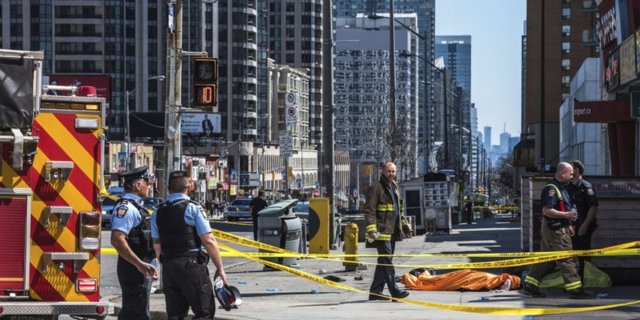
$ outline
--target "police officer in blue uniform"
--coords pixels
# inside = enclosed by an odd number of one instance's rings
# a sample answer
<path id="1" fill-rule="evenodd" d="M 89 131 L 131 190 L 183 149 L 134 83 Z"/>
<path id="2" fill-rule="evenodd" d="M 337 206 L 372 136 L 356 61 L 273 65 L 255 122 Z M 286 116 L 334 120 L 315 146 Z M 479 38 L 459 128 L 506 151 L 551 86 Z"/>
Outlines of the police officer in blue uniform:
<path id="1" fill-rule="evenodd" d="M 190 306 L 194 314 L 193 319 L 213 319 L 215 312 L 212 283 L 207 266 L 210 258 L 217 269 L 216 276 L 220 276 L 225 285 L 227 280 L 216 240 L 213 235 L 208 221 L 201 206 L 186 195 L 189 185 L 187 173 L 183 171 L 177 171 L 170 174 L 168 187 L 170 194 L 166 202 L 162 204 L 152 216 L 151 221 L 151 234 L 155 253 L 162 265 L 163 290 L 165 294 L 166 310 L 169 319 L 185 319 Z"/>
<path id="2" fill-rule="evenodd" d="M 142 206 L 142 198 L 147 197 L 151 187 L 155 182 L 154 174 L 149 171 L 146 165 L 121 174 L 125 192 L 115 206 L 113 210 L 112 220 L 111 243 L 118 253 L 117 273 L 122 292 L 122 308 L 118 315 L 118 319 L 150 319 L 149 308 L 149 296 L 151 278 L 157 279 L 157 270 L 149 263 L 153 257 L 153 252 L 149 237 L 149 213 Z"/>

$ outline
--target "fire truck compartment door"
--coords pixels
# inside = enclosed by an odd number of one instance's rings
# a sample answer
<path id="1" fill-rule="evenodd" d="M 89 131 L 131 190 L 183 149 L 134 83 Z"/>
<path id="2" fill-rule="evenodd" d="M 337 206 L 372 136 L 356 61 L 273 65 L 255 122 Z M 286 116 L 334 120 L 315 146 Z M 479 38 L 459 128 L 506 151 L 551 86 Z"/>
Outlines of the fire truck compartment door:
<path id="1" fill-rule="evenodd" d="M 29 252 L 30 208 L 32 193 L 31 189 L 25 188 L 0 188 L 0 257 L 2 257 L 2 262 L 0 265 L 0 291 L 19 291 L 28 290 L 29 278 Z"/>

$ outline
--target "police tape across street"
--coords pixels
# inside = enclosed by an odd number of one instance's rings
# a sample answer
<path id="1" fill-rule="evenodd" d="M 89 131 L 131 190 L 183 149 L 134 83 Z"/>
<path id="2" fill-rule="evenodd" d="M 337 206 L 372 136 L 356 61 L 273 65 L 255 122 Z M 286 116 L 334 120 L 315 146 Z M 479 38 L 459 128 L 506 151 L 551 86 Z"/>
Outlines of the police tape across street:
<path id="1" fill-rule="evenodd" d="M 393 257 L 436 257 L 485 258 L 494 257 L 503 258 L 524 257 L 524 258 L 504 260 L 465 263 L 443 264 L 395 265 L 399 267 L 437 269 L 480 269 L 523 266 L 580 256 L 629 256 L 640 255 L 640 241 L 635 241 L 599 249 L 545 252 L 497 253 L 423 254 L 394 254 Z M 339 262 L 344 262 L 343 258 L 350 257 L 378 257 L 378 254 L 359 254 L 355 255 L 339 254 L 314 254 L 291 252 L 281 248 L 214 229 L 214 236 L 220 240 L 271 252 L 242 252 L 235 250 L 220 253 L 224 257 L 242 257 L 265 258 L 295 257 L 328 260 Z M 102 254 L 115 254 L 114 250 L 110 248 L 102 248 Z M 377 262 L 358 262 L 369 265 L 377 265 Z"/>
<path id="2" fill-rule="evenodd" d="M 510 315 L 529 316 L 577 313 L 594 311 L 617 308 L 636 304 L 640 304 L 640 300 L 637 300 L 623 303 L 597 306 L 568 308 L 519 308 L 468 306 L 437 303 L 404 298 L 386 297 L 393 300 L 425 307 L 454 311 L 498 315 Z M 238 254 L 246 258 L 277 270 L 284 271 L 305 279 L 324 285 L 339 289 L 365 294 L 373 294 L 370 292 L 332 281 L 294 268 L 281 265 L 273 262 L 252 257 L 223 244 L 219 244 L 221 248 Z"/>
<path id="3" fill-rule="evenodd" d="M 607 256 L 640 255 L 640 241 L 635 241 L 605 248 L 579 251 L 504 253 L 474 253 L 452 254 L 399 254 L 393 256 L 414 257 L 504 257 L 510 258 L 517 257 L 524 257 L 526 258 L 483 262 L 433 265 L 395 265 L 401 267 L 443 269 L 457 269 L 468 268 L 473 269 L 518 266 L 533 264 L 576 256 Z M 263 243 L 229 233 L 214 229 L 214 235 L 218 240 L 271 252 L 245 252 L 239 251 L 225 244 L 219 243 L 220 248 L 226 251 L 221 255 L 231 257 L 242 257 L 275 269 L 286 272 L 317 283 L 339 289 L 366 294 L 372 294 L 370 292 L 339 283 L 293 268 L 259 258 L 266 257 L 296 257 L 338 261 L 347 256 L 370 257 L 377 257 L 377 255 L 366 254 L 356 255 L 332 254 L 303 254 L 289 251 Z M 504 308 L 454 305 L 421 301 L 406 298 L 402 299 L 392 297 L 391 299 L 420 306 L 455 311 L 501 315 L 539 315 L 562 314 L 595 311 L 622 307 L 630 305 L 639 304 L 640 300 L 622 303 L 587 307 L 565 308 Z M 103 248 L 102 253 L 109 254 L 109 248 Z"/>

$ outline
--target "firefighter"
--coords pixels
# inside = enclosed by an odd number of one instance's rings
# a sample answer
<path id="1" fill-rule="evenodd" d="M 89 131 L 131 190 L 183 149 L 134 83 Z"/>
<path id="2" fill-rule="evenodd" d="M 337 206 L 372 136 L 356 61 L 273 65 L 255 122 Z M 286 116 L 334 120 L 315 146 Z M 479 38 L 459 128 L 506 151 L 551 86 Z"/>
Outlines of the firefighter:
<path id="1" fill-rule="evenodd" d="M 149 263 L 153 256 L 153 252 L 149 237 L 149 213 L 142 205 L 143 198 L 148 196 L 149 191 L 155 180 L 153 173 L 149 172 L 148 167 L 143 166 L 121 174 L 125 192 L 115 206 L 113 210 L 112 220 L 111 243 L 118 253 L 117 273 L 122 292 L 122 308 L 118 315 L 118 319 L 149 319 L 149 297 L 152 280 L 158 277 L 156 269 Z"/>
<path id="2" fill-rule="evenodd" d="M 541 225 L 541 251 L 563 251 L 572 249 L 571 236 L 573 232 L 571 221 L 577 219 L 577 212 L 572 209 L 572 205 L 566 189 L 567 185 L 573 178 L 573 168 L 568 162 L 559 162 L 554 178 L 542 189 L 541 202 L 544 219 Z M 566 289 L 572 299 L 590 299 L 595 297 L 594 293 L 584 289 L 578 271 L 578 260 L 574 257 L 570 258 L 535 264 L 524 281 L 523 293 L 530 296 L 542 298 L 547 296 L 539 290 L 539 288 L 543 277 L 557 265 L 562 273 Z"/>
<path id="3" fill-rule="evenodd" d="M 215 307 L 213 297 L 213 288 L 207 265 L 210 258 L 216 268 L 216 274 L 225 285 L 227 280 L 216 240 L 212 234 L 211 228 L 202 208 L 197 202 L 191 201 L 186 194 L 189 188 L 188 174 L 182 170 L 170 173 L 168 186 L 170 194 L 166 202 L 161 205 L 151 219 L 151 233 L 155 253 L 162 265 L 163 285 L 165 296 L 167 315 L 169 319 L 184 319 L 187 315 L 190 306 L 194 314 L 194 319 L 213 319 L 215 312 Z"/>
<path id="4" fill-rule="evenodd" d="M 408 296 L 409 292 L 399 289 L 395 281 L 395 271 L 391 256 L 395 250 L 395 243 L 410 235 L 405 233 L 400 226 L 402 215 L 400 208 L 400 199 L 396 179 L 396 165 L 392 162 L 386 162 L 382 168 L 382 173 L 379 182 L 371 186 L 367 193 L 366 203 L 363 209 L 367 225 L 366 229 L 368 237 L 368 241 L 374 244 L 379 255 L 378 260 L 370 290 L 369 300 L 389 300 L 388 296 L 381 295 L 386 283 L 391 297 L 402 299 Z"/>

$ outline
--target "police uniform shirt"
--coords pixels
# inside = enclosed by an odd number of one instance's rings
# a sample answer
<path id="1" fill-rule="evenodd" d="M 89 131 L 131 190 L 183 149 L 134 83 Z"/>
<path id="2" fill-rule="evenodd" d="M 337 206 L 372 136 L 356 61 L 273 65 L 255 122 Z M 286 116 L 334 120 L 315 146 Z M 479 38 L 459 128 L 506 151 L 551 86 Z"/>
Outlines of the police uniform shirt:
<path id="1" fill-rule="evenodd" d="M 136 195 L 130 193 L 126 193 L 122 195 L 119 205 L 112 210 L 112 230 L 117 230 L 127 234 L 135 227 L 139 225 L 142 221 L 142 216 L 139 211 L 131 202 L 135 201 L 141 206 L 143 202 L 142 198 Z"/>
<path id="2" fill-rule="evenodd" d="M 571 208 L 571 204 L 565 187 L 555 179 L 546 184 L 542 191 L 541 196 L 541 203 L 542 207 L 560 210 L 560 206 L 559 201 L 561 196 L 565 204 L 564 203 L 565 208 L 564 211 L 569 211 Z M 548 185 L 554 184 L 558 189 Z M 562 195 L 557 195 L 559 191 Z"/>
<path id="3" fill-rule="evenodd" d="M 211 228 L 209 223 L 204 214 L 202 207 L 193 203 L 189 203 L 184 214 L 184 220 L 187 225 L 195 227 L 196 233 L 200 236 L 211 232 Z M 154 241 L 158 241 L 160 237 L 156 220 L 157 216 L 157 211 L 151 216 L 151 236 Z M 182 193 L 171 193 L 168 197 L 167 203 L 172 203 L 182 199 L 189 201 L 190 197 Z"/>
<path id="4" fill-rule="evenodd" d="M 592 184 L 584 180 L 580 180 L 580 184 L 576 185 L 571 184 L 568 188 L 568 190 L 572 197 L 572 201 L 577 207 L 579 216 L 578 219 L 578 224 L 580 224 L 586 217 L 589 208 L 599 205 L 595 191 L 593 188 Z"/>

